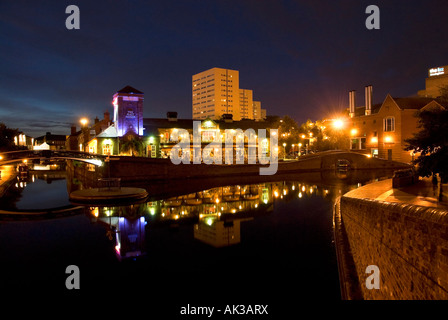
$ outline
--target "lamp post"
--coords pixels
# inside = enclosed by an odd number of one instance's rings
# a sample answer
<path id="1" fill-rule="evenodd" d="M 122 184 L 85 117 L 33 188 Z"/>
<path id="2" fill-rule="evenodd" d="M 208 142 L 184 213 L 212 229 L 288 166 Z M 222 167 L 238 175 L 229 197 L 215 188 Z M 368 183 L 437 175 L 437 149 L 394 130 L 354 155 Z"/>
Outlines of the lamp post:
<path id="1" fill-rule="evenodd" d="M 292 148 L 293 158 L 295 158 L 295 150 L 294 149 L 295 145 L 293 144 L 292 143 Z"/>
<path id="2" fill-rule="evenodd" d="M 284 151 L 284 161 L 286 158 L 286 143 L 283 143 Z"/>
<path id="3" fill-rule="evenodd" d="M 298 151 L 299 157 L 301 154 L 301 149 L 302 143 L 298 143 Z"/>
<path id="4" fill-rule="evenodd" d="M 83 128 L 84 127 L 87 125 L 88 121 L 88 119 L 86 118 L 82 118 L 81 117 L 80 122 Z"/>
<path id="5" fill-rule="evenodd" d="M 81 118 L 80 121 L 81 125 L 82 139 L 82 150 L 79 151 L 85 151 L 85 148 L 86 144 L 90 139 L 90 138 L 87 125 L 88 123 L 88 119 L 86 118 Z"/>

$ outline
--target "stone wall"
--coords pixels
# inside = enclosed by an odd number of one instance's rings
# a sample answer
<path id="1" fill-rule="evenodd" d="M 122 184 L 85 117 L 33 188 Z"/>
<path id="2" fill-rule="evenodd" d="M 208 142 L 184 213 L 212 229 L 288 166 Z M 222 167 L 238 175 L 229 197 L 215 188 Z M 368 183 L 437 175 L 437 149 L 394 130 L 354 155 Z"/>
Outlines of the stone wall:
<path id="1" fill-rule="evenodd" d="M 269 165 L 248 164 L 234 165 L 230 165 L 185 164 L 173 165 L 170 159 L 133 157 L 111 157 L 110 166 L 110 173 L 111 177 L 119 177 L 124 181 L 136 181 L 157 180 L 191 178 L 202 178 L 223 177 L 231 175 L 244 176 L 253 175 L 251 176 L 260 175 L 260 167 L 268 167 Z M 355 170 L 362 169 L 396 169 L 410 167 L 406 164 L 397 162 L 371 158 L 352 152 L 338 152 L 333 151 L 304 156 L 297 161 L 279 161 L 277 170 L 277 174 L 292 173 L 315 172 L 326 170 L 335 170 L 337 161 L 341 159 L 347 160 L 350 164 L 350 168 Z M 105 177 L 108 170 L 108 164 L 104 164 L 104 172 Z"/>
<path id="2" fill-rule="evenodd" d="M 436 208 L 431 208 L 399 203 L 391 203 L 350 196 L 350 193 L 341 198 L 340 209 L 343 223 L 356 269 L 363 299 L 398 299 L 402 300 L 421 299 L 448 299 L 448 211 Z M 380 289 L 366 289 L 366 279 L 370 275 L 365 272 L 368 265 L 377 265 L 380 271 Z"/>

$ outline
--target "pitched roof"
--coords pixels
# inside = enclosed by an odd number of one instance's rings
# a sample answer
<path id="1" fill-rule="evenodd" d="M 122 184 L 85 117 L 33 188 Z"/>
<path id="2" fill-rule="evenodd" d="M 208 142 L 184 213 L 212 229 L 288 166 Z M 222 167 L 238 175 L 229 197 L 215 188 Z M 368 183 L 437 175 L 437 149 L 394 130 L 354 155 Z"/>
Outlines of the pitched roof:
<path id="1" fill-rule="evenodd" d="M 114 125 L 111 125 L 102 132 L 97 135 L 96 137 L 99 138 L 108 138 L 117 137 L 118 135 L 117 131 Z"/>
<path id="2" fill-rule="evenodd" d="M 125 87 L 120 90 L 117 91 L 117 93 L 128 93 L 133 94 L 131 93 L 136 94 L 142 94 L 144 93 L 140 91 L 128 85 L 128 86 Z"/>
<path id="3" fill-rule="evenodd" d="M 419 97 L 406 97 L 404 98 L 393 98 L 393 99 L 401 109 L 414 109 L 418 110 L 422 108 L 432 101 L 434 100 L 438 101 L 437 100 L 433 98 Z"/>
<path id="4" fill-rule="evenodd" d="M 433 101 L 435 101 L 441 105 L 446 108 L 446 104 L 441 102 L 439 99 L 423 97 L 412 97 L 396 98 L 390 97 L 398 106 L 401 109 L 419 110 L 421 109 Z M 365 113 L 365 106 L 355 107 L 355 116 L 363 116 Z M 372 114 L 378 113 L 384 103 L 381 103 L 372 105 Z"/>
<path id="5" fill-rule="evenodd" d="M 361 116 L 365 115 L 365 106 L 355 107 L 355 116 Z M 373 114 L 378 113 L 382 105 L 382 103 L 378 103 L 380 104 L 376 104 L 372 105 L 372 108 L 371 113 Z"/>

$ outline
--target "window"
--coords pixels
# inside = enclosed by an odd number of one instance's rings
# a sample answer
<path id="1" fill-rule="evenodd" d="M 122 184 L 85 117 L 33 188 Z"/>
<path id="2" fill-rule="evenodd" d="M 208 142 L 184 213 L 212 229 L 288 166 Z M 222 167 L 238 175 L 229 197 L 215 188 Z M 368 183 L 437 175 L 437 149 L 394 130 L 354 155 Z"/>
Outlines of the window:
<path id="1" fill-rule="evenodd" d="M 360 149 L 362 149 L 362 150 L 366 149 L 366 138 L 361 138 L 360 141 L 361 145 L 360 143 Z"/>
<path id="2" fill-rule="evenodd" d="M 395 121 L 394 117 L 388 117 L 383 119 L 383 129 L 386 133 L 387 132 L 395 131 Z"/>
<path id="3" fill-rule="evenodd" d="M 103 155 L 110 155 L 111 153 L 111 151 L 110 144 L 103 144 Z"/>
<path id="4" fill-rule="evenodd" d="M 152 145 L 150 146 L 151 150 L 151 158 L 156 158 L 156 152 L 157 150 L 156 145 Z"/>
<path id="5" fill-rule="evenodd" d="M 213 141 L 216 135 L 216 131 L 210 131 L 206 130 L 208 131 L 202 131 L 202 141 L 208 142 Z"/>
<path id="6" fill-rule="evenodd" d="M 350 140 L 350 149 L 353 150 L 365 150 L 366 148 L 366 138 L 362 137 L 360 138 L 355 138 Z"/>

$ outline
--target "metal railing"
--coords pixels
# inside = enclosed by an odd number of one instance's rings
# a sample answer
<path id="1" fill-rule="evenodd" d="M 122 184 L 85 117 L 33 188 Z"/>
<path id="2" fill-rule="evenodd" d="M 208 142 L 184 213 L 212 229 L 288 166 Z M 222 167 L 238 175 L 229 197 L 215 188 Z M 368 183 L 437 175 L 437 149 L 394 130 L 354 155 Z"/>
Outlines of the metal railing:
<path id="1" fill-rule="evenodd" d="M 121 178 L 99 178 L 98 181 L 98 190 L 101 191 L 117 191 L 121 189 Z"/>

